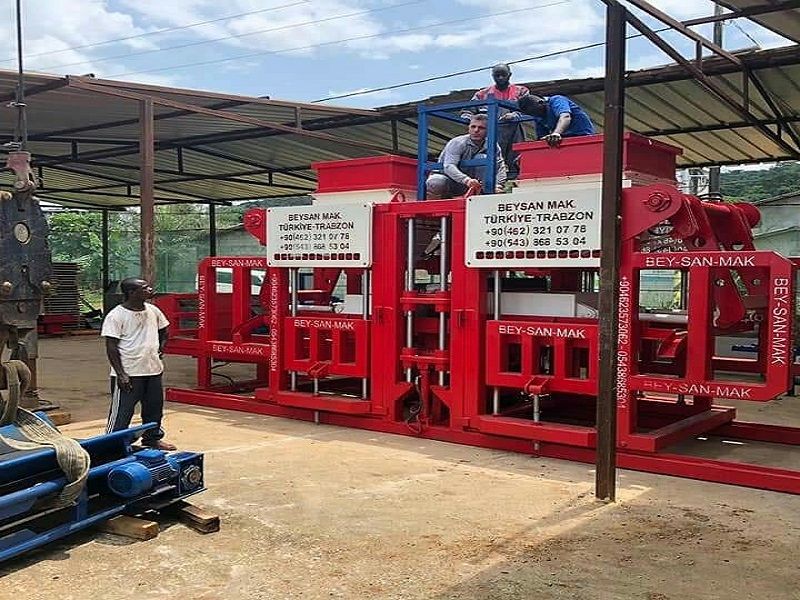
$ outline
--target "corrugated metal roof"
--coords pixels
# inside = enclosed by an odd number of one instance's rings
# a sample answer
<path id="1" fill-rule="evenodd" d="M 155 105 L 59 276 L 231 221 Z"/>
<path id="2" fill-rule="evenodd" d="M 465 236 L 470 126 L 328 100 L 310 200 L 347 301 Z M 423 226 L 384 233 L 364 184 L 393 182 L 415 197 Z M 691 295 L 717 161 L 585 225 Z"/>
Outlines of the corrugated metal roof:
<path id="1" fill-rule="evenodd" d="M 748 51 L 737 54 L 759 82 L 763 92 L 750 80 L 745 86 L 740 68 L 723 58 L 706 58 L 702 68 L 709 81 L 724 88 L 730 98 L 748 109 L 752 122 L 746 119 L 708 90 L 679 64 L 627 73 L 626 79 L 625 127 L 630 130 L 680 147 L 685 151 L 679 159 L 680 167 L 739 164 L 800 158 L 800 46 L 794 46 L 764 51 Z M 533 92 L 543 95 L 563 94 L 569 96 L 586 109 L 601 132 L 603 124 L 604 78 L 590 78 L 524 83 Z M 462 90 L 431 98 L 426 103 L 435 104 L 468 99 L 475 90 Z M 778 144 L 766 130 L 779 131 L 783 145 Z"/>
<path id="2" fill-rule="evenodd" d="M 40 197 L 70 206 L 120 207 L 138 204 L 139 164 L 139 98 L 154 98 L 155 130 L 155 194 L 157 202 L 223 202 L 303 194 L 315 188 L 315 174 L 310 168 L 312 162 L 390 153 L 417 156 L 416 102 L 368 110 L 299 103 L 85 78 L 68 78 L 31 74 L 26 79 L 30 149 L 43 184 Z M 729 97 L 747 107 L 749 121 L 708 91 L 682 67 L 675 65 L 627 74 L 626 128 L 684 148 L 681 166 L 731 164 L 800 158 L 800 46 L 739 54 L 758 82 L 744 87 L 740 70 L 722 57 L 704 60 L 703 69 L 709 80 L 724 87 Z M 602 131 L 604 78 L 528 83 L 532 91 L 546 95 L 556 93 L 567 94 L 584 106 Z M 430 153 L 437 153 L 447 139 L 464 131 L 462 124 L 436 119 L 432 124 Z M 0 70 L 0 102 L 13 99 L 17 73 Z M 1 111 L 3 142 L 12 140 L 14 110 Z M 430 104 L 469 98 L 475 90 L 463 90 L 425 100 Z M 3 174 L 0 184 L 10 184 L 10 174 Z M 223 111 L 237 121 L 207 110 Z M 303 131 L 288 129 L 301 123 Z M 779 141 L 771 132 L 780 131 Z"/>
<path id="3" fill-rule="evenodd" d="M 787 4 L 778 0 L 714 0 L 720 5 L 734 11 L 746 11 L 751 10 L 758 11 L 762 9 L 770 10 L 770 12 L 759 14 L 753 14 L 749 18 L 763 26 L 796 43 L 800 43 L 800 8 L 780 9 L 781 4 Z"/>
<path id="4" fill-rule="evenodd" d="M 37 172 L 45 185 L 38 192 L 42 198 L 73 206 L 119 207 L 138 204 L 139 162 L 139 97 L 154 98 L 155 138 L 156 202 L 220 202 L 296 194 L 314 190 L 314 174 L 309 169 L 310 161 L 362 156 L 392 151 L 390 126 L 370 131 L 354 127 L 361 122 L 373 123 L 384 119 L 377 111 L 301 103 L 75 77 L 26 74 L 26 97 L 30 149 Z M 0 71 L 0 100 L 13 100 L 17 73 Z M 15 116 L 12 110 L 1 111 L 3 142 L 12 140 Z M 329 139 L 320 139 L 279 129 L 301 125 L 303 129 L 334 136 Z M 213 114 L 182 109 L 184 104 L 195 110 L 213 109 L 246 121 L 239 122 Z M 9 184 L 10 174 L 5 173 L 0 181 Z"/>

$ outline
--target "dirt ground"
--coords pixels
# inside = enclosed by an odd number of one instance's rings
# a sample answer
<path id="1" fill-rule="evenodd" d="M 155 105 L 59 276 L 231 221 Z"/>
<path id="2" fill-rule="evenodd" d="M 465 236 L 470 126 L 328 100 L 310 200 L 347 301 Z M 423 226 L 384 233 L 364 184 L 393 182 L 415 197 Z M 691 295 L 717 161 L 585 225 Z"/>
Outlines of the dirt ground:
<path id="1" fill-rule="evenodd" d="M 593 501 L 593 472 L 590 466 L 289 420 L 170 404 L 165 424 L 170 438 L 183 448 L 205 451 L 209 489 L 194 502 L 222 515 L 222 531 L 204 536 L 175 523 L 165 523 L 159 537 L 144 543 L 92 531 L 81 533 L 0 567 L 0 599 L 146 599 L 179 598 L 187 600 L 306 599 L 622 599 L 659 600 L 696 599 L 800 599 L 800 497 L 624 471 L 620 475 L 619 502 L 604 506 Z M 78 438 L 102 432 L 107 405 L 105 360 L 97 337 L 43 340 L 41 365 L 43 393 L 73 411 L 74 422 L 63 429 Z M 167 378 L 170 385 L 190 385 L 193 378 L 192 361 L 169 356 Z M 780 401 L 774 421 L 800 423 L 800 398 Z M 761 448 L 782 463 L 800 467 L 798 460 Z M 708 447 L 708 453 L 719 454 L 721 446 Z"/>

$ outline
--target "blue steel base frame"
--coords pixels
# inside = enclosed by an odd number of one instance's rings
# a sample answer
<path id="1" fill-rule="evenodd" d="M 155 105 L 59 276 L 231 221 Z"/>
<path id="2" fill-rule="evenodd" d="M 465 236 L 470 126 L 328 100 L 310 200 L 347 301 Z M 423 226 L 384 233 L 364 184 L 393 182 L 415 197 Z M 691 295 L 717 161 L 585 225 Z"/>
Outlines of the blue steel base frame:
<path id="1" fill-rule="evenodd" d="M 516 102 L 498 100 L 491 95 L 485 100 L 457 102 L 432 106 L 418 105 L 418 138 L 417 199 L 425 200 L 427 175 L 432 171 L 442 169 L 442 163 L 429 160 L 429 127 L 431 117 L 437 117 L 453 122 L 466 124 L 467 122 L 459 115 L 465 110 L 484 112 L 488 117 L 486 142 L 487 148 L 486 158 L 466 160 L 458 164 L 463 167 L 477 167 L 484 166 L 486 170 L 486 181 L 484 181 L 484 193 L 494 193 L 496 181 L 496 164 L 499 109 L 501 107 L 514 111 L 518 110 Z M 532 121 L 534 117 L 523 115 L 507 123 Z"/>
<path id="2" fill-rule="evenodd" d="M 57 509 L 48 508 L 47 499 L 64 487 L 65 479 L 56 462 L 55 452 L 48 448 L 31 451 L 16 451 L 0 443 L 0 562 L 34 549 L 120 514 L 162 508 L 204 490 L 203 455 L 191 452 L 168 453 L 149 449 L 135 449 L 131 445 L 150 425 L 137 427 L 80 441 L 81 445 L 91 456 L 91 467 L 86 488 L 73 506 Z M 0 434 L 6 437 L 18 437 L 18 431 L 12 426 L 0 428 Z"/>

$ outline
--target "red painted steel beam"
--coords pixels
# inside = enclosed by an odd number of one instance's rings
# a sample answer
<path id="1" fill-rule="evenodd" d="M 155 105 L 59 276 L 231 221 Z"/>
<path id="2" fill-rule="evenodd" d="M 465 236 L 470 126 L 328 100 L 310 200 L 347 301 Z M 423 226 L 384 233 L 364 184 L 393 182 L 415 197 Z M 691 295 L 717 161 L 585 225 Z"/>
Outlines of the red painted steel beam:
<path id="1" fill-rule="evenodd" d="M 713 460 L 679 454 L 642 454 L 619 450 L 617 454 L 617 467 L 625 469 L 788 493 L 800 495 L 800 471 L 795 471 L 729 461 Z M 389 422 L 383 419 L 322 412 L 317 416 L 320 423 L 345 427 L 353 427 L 393 434 L 408 435 L 447 442 L 528 454 L 535 454 L 531 440 L 509 438 L 469 431 L 461 431 L 440 427 L 426 428 L 421 435 L 413 433 L 403 423 Z M 236 395 L 171 388 L 165 393 L 168 401 L 310 421 L 314 421 L 314 410 L 283 406 Z M 536 454 L 546 457 L 588 463 L 595 463 L 595 449 L 542 442 Z"/>

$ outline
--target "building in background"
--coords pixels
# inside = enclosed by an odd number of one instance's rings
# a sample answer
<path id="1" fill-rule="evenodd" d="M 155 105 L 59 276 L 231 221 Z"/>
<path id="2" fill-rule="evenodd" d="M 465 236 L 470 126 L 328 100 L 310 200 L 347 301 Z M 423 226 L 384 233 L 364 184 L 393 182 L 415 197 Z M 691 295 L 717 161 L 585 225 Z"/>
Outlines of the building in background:
<path id="1" fill-rule="evenodd" d="M 800 191 L 753 202 L 761 212 L 761 221 L 758 227 L 754 229 L 754 241 L 758 250 L 771 250 L 789 257 L 800 257 Z"/>

